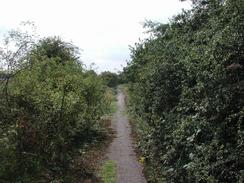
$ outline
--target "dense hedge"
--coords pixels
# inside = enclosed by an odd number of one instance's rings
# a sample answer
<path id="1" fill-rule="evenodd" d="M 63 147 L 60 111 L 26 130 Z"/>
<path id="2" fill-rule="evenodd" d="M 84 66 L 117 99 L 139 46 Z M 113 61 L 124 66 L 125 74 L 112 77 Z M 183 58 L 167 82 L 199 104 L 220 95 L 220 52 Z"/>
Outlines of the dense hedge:
<path id="1" fill-rule="evenodd" d="M 151 37 L 138 43 L 131 50 L 131 61 L 124 70 L 123 75 L 129 83 L 129 88 L 131 111 L 137 119 L 137 129 L 140 135 L 139 147 L 146 159 L 149 182 L 194 182 L 243 182 L 244 176 L 244 76 L 244 0 L 194 0 L 192 10 L 185 11 L 173 18 L 169 24 L 159 24 L 147 21 L 146 25 L 150 30 Z"/>
<path id="2" fill-rule="evenodd" d="M 119 75 L 118 75 L 115 73 L 113 73 L 109 71 L 104 71 L 106 72 L 102 72 L 99 76 L 104 82 L 104 84 L 111 88 L 116 88 L 116 87 L 120 82 L 120 80 Z"/>
<path id="3" fill-rule="evenodd" d="M 2 73 L 0 89 L 0 178 L 0 182 L 49 182 L 53 181 L 62 182 L 76 182 L 74 179 L 85 174 L 85 165 L 81 164 L 77 157 L 81 156 L 87 146 L 104 137 L 105 133 L 100 123 L 100 118 L 108 108 L 109 104 L 109 97 L 106 93 L 106 87 L 101 83 L 103 82 L 94 72 L 84 70 L 83 65 L 79 62 L 77 48 L 71 44 L 63 41 L 58 38 L 46 38 L 35 43 L 31 43 L 31 47 L 24 47 L 29 43 L 24 40 L 24 46 L 19 46 L 17 51 L 8 57 L 2 55 L 1 63 L 5 62 L 8 66 Z M 17 33 L 14 37 L 19 37 Z"/>

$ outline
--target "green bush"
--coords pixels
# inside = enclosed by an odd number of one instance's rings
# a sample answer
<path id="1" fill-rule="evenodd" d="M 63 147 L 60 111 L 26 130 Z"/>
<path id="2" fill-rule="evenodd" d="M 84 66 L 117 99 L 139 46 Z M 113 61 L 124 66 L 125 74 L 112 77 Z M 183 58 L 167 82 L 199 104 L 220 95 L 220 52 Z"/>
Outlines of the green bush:
<path id="1" fill-rule="evenodd" d="M 105 85 L 107 85 L 109 87 L 114 88 L 118 85 L 120 81 L 119 79 L 119 75 L 115 74 L 117 73 L 108 72 L 110 71 L 106 71 L 104 72 L 103 72 L 99 75 L 102 80 L 104 81 Z"/>
<path id="2" fill-rule="evenodd" d="M 165 178 L 169 182 L 243 182 L 244 150 L 243 142 L 244 128 L 243 122 L 244 112 L 244 76 L 243 72 L 244 48 L 244 5 L 243 1 L 227 0 L 223 1 L 211 0 L 194 0 L 193 8 L 178 15 L 167 25 L 147 22 L 146 27 L 150 28 L 152 34 L 150 38 L 137 43 L 131 51 L 132 55 L 131 61 L 122 73 L 129 83 L 130 109 L 136 118 L 140 139 L 139 146 L 146 159 L 148 170 L 154 170 L 154 174 L 148 173 L 149 182 L 159 182 Z"/>
<path id="3" fill-rule="evenodd" d="M 100 123 L 100 119 L 109 107 L 109 102 L 105 96 L 106 88 L 98 77 L 94 72 L 86 71 L 78 60 L 76 47 L 57 38 L 45 38 L 36 43 L 24 56 L 18 67 L 11 71 L 11 75 L 1 83 L 0 126 L 1 133 L 0 138 L 0 182 L 31 182 L 37 180 L 44 180 L 49 181 L 61 178 L 65 182 L 71 182 L 69 173 L 73 170 L 73 175 L 78 172 L 78 174 L 84 173 L 85 167 L 74 167 L 75 163 L 75 157 L 81 154 L 88 145 L 101 139 L 105 135 Z"/>

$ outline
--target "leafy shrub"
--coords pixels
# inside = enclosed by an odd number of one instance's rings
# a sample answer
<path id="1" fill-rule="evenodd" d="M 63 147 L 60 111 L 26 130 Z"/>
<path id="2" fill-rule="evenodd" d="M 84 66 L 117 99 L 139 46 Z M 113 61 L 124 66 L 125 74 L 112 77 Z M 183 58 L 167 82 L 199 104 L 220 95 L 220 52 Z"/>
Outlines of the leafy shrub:
<path id="1" fill-rule="evenodd" d="M 149 22 L 145 25 L 150 28 L 152 34 L 150 38 L 137 43 L 131 51 L 132 57 L 131 61 L 122 73 L 129 83 L 130 103 L 130 109 L 137 121 L 138 131 L 141 136 L 139 146 L 145 157 L 148 165 L 149 175 L 149 182 L 159 182 L 165 178 L 169 182 L 243 182 L 244 151 L 243 140 L 244 128 L 243 124 L 244 88 L 243 62 L 244 58 L 244 26 L 243 22 L 244 8 L 243 1 L 226 0 L 222 1 L 210 0 L 200 1 L 195 1 L 191 10 L 185 11 L 173 18 L 171 22 L 167 25 Z M 154 174 L 150 175 L 153 168 Z"/>
<path id="2" fill-rule="evenodd" d="M 100 121 L 101 116 L 105 113 L 109 105 L 109 101 L 104 94 L 106 89 L 102 82 L 94 72 L 84 70 L 82 64 L 79 62 L 77 48 L 71 44 L 63 41 L 59 38 L 46 38 L 39 41 L 18 61 L 20 64 L 13 70 L 8 70 L 9 74 L 9 78 L 2 81 L 1 85 L 0 124 L 1 135 L 0 136 L 0 178 L 1 182 L 29 182 L 37 180 L 44 180 L 48 181 L 61 179 L 65 182 L 71 182 L 70 172 L 83 175 L 85 167 L 74 167 L 74 161 L 76 156 L 82 154 L 82 149 L 104 137 L 104 131 L 101 126 Z"/>

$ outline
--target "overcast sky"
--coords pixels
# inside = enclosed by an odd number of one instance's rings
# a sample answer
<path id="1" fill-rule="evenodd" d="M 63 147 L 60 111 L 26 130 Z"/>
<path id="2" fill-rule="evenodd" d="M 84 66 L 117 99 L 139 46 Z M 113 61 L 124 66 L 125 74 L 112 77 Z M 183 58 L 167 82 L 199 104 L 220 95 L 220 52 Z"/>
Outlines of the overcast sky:
<path id="1" fill-rule="evenodd" d="M 18 26 L 21 21 L 34 21 L 37 28 L 37 32 L 42 36 L 60 36 L 66 41 L 71 41 L 82 50 L 81 55 L 81 59 L 88 67 L 91 63 L 95 63 L 98 73 L 105 70 L 116 71 L 122 70 L 122 66 L 125 66 L 130 54 L 128 47 L 138 41 L 139 38 L 145 37 L 144 31 L 142 27 L 142 22 L 149 20 L 157 21 L 167 23 L 172 16 L 177 14 L 183 9 L 189 9 L 190 5 L 189 1 L 183 3 L 178 0 L 0 0 L 1 4 L 0 19 L 0 38 L 6 31 Z"/>

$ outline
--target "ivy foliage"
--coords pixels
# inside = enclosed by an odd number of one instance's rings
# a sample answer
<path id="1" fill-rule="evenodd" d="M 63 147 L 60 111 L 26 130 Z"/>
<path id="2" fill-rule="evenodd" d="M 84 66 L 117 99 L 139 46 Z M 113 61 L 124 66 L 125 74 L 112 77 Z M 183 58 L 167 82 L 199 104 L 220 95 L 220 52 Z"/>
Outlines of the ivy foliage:
<path id="1" fill-rule="evenodd" d="M 139 147 L 146 159 L 149 182 L 185 182 L 224 182 L 228 183 L 243 182 L 244 178 L 244 119 L 244 20 L 244 0 L 195 0 L 191 10 L 183 12 L 173 18 L 169 24 L 162 24 L 147 22 L 144 27 L 149 28 L 150 37 L 135 44 L 131 51 L 131 60 L 122 74 L 129 84 L 130 104 L 130 109 L 137 120 L 137 129 L 140 135 Z"/>

